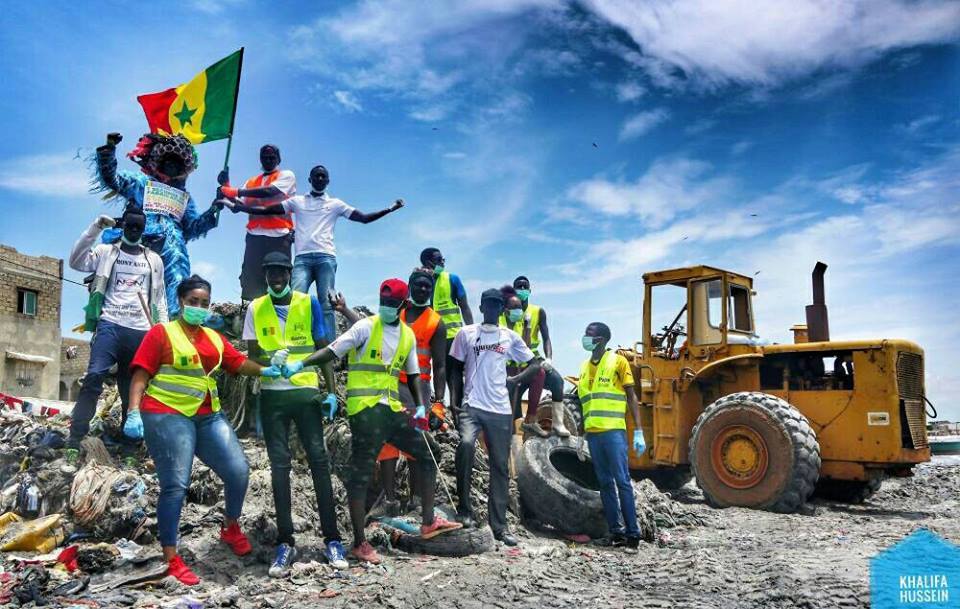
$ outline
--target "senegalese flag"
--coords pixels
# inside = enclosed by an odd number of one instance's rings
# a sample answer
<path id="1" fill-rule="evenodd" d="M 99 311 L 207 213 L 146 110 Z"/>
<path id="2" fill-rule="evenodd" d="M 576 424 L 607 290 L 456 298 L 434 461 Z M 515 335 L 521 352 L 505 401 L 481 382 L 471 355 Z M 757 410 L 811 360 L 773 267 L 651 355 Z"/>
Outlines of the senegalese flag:
<path id="1" fill-rule="evenodd" d="M 151 132 L 168 135 L 182 134 L 195 144 L 227 138 L 232 135 L 243 55 L 243 47 L 236 52 L 212 65 L 186 83 L 161 92 L 141 95 L 136 98 L 144 110 Z"/>

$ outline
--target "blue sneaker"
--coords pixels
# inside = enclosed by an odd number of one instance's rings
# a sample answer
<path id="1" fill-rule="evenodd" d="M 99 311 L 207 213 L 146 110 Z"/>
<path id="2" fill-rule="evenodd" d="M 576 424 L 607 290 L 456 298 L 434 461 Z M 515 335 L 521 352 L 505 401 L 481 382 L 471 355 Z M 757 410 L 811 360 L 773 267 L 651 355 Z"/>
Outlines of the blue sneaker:
<path id="1" fill-rule="evenodd" d="M 349 566 L 345 556 L 345 551 L 342 543 L 338 540 L 333 540 L 326 543 L 324 554 L 329 564 L 336 569 L 341 570 L 347 569 Z"/>
<path id="2" fill-rule="evenodd" d="M 283 577 L 287 575 L 296 557 L 297 552 L 295 547 L 286 543 L 282 543 L 277 548 L 275 558 L 268 572 L 269 577 L 278 578 Z"/>

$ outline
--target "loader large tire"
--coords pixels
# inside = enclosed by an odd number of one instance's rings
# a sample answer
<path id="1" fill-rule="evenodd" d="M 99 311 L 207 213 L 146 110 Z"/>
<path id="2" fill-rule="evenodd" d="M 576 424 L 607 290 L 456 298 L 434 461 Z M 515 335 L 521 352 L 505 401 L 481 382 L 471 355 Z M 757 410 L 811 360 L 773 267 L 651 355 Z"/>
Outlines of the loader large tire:
<path id="1" fill-rule="evenodd" d="M 695 423 L 689 445 L 691 469 L 708 502 L 717 507 L 742 506 L 784 513 L 794 512 L 803 506 L 813 492 L 818 479 L 821 462 L 819 442 L 807 419 L 794 407 L 782 399 L 760 392 L 740 392 L 723 397 L 706 408 Z"/>
<path id="2" fill-rule="evenodd" d="M 552 436 L 548 438 L 531 438 L 524 443 L 517 461 L 517 481 L 520 500 L 523 512 L 532 516 L 538 523 L 549 525 L 561 533 L 572 534 L 585 534 L 591 537 L 603 537 L 607 532 L 606 522 L 604 518 L 599 483 L 595 475 L 588 451 L 586 460 L 582 463 L 577 456 L 578 438 L 562 438 Z"/>
<path id="3" fill-rule="evenodd" d="M 487 552 L 493 548 L 494 544 L 493 532 L 487 526 L 480 528 L 458 529 L 444 533 L 428 539 L 413 535 L 402 534 L 396 539 L 395 543 L 398 548 L 406 552 L 448 557 L 460 557 Z"/>
<path id="4" fill-rule="evenodd" d="M 867 481 L 845 480 L 838 480 L 826 478 L 819 479 L 814 493 L 816 497 L 844 503 L 861 504 L 875 494 L 882 486 L 883 478 L 879 477 Z"/>
<path id="5" fill-rule="evenodd" d="M 647 479 L 651 480 L 658 489 L 662 491 L 670 491 L 680 489 L 693 479 L 693 474 L 687 467 L 668 467 L 638 470 L 631 470 L 631 476 L 638 480 Z"/>

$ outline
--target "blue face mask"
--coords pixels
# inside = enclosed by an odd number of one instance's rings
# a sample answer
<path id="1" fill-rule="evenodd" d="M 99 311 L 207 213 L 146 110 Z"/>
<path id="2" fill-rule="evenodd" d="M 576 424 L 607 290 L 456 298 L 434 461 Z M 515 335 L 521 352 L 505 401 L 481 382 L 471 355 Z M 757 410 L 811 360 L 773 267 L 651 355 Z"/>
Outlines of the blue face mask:
<path id="1" fill-rule="evenodd" d="M 592 352 L 596 346 L 596 342 L 597 338 L 593 336 L 582 336 L 582 345 L 584 350 Z"/>
<path id="2" fill-rule="evenodd" d="M 512 323 L 515 323 L 521 320 L 523 316 L 523 309 L 508 309 L 506 312 L 507 319 Z"/>
<path id="3" fill-rule="evenodd" d="M 142 237 L 137 239 L 136 241 L 132 241 L 127 239 L 125 235 L 121 235 L 121 240 L 123 244 L 130 246 L 135 246 L 140 244 L 142 240 Z"/>
<path id="4" fill-rule="evenodd" d="M 209 309 L 201 307 L 187 306 L 182 307 L 182 319 L 188 324 L 194 326 L 199 326 L 206 322 L 210 315 Z"/>
<path id="5" fill-rule="evenodd" d="M 278 292 L 274 291 L 272 287 L 268 285 L 267 292 L 274 298 L 281 299 L 287 296 L 292 291 L 289 282 L 282 291 Z"/>
<path id="6" fill-rule="evenodd" d="M 384 323 L 391 324 L 397 321 L 399 314 L 399 307 L 393 307 L 382 305 L 379 308 L 379 316 Z"/>
<path id="7" fill-rule="evenodd" d="M 518 297 L 521 301 L 526 302 L 528 301 L 531 293 L 530 289 L 517 289 L 516 292 Z"/>

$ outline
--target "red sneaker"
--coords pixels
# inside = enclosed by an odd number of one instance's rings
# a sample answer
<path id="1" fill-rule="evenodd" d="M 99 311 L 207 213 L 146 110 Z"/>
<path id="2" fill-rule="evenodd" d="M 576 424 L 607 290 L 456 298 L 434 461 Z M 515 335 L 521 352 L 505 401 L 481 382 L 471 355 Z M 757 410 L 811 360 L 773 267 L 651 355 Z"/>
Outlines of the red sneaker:
<path id="1" fill-rule="evenodd" d="M 462 528 L 463 524 L 455 522 L 451 522 L 439 515 L 435 515 L 433 523 L 429 525 L 422 524 L 420 528 L 422 538 L 427 539 L 431 538 L 446 532 Z"/>
<path id="2" fill-rule="evenodd" d="M 198 584 L 200 579 L 183 561 L 179 555 L 176 555 L 169 560 L 167 575 L 173 576 L 184 585 L 191 586 Z"/>
<path id="3" fill-rule="evenodd" d="M 235 522 L 226 528 L 220 530 L 220 539 L 226 543 L 237 556 L 244 556 L 252 552 L 252 547 L 248 539 L 241 531 L 238 523 Z"/>
<path id="4" fill-rule="evenodd" d="M 369 542 L 365 541 L 359 546 L 355 546 L 350 550 L 349 554 L 358 560 L 376 565 L 381 563 L 381 557 Z"/>

